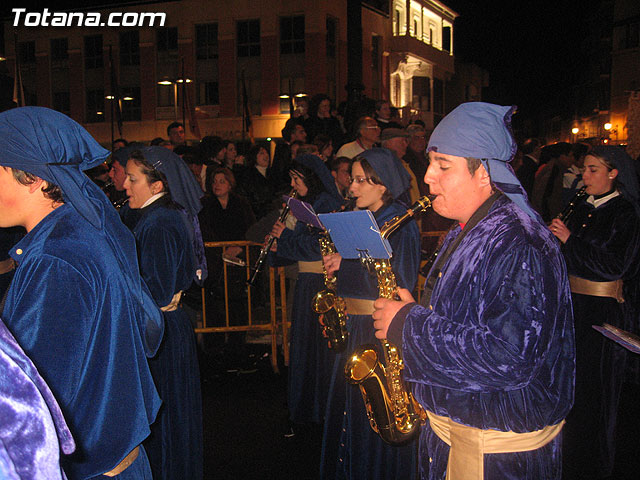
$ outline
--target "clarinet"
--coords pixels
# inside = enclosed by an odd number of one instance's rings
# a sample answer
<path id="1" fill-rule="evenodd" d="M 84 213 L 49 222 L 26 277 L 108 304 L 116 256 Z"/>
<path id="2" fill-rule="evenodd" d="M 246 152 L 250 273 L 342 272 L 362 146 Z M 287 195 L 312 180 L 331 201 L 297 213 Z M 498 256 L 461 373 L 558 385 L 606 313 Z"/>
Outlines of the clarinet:
<path id="1" fill-rule="evenodd" d="M 258 258 L 252 269 L 252 276 L 247 282 L 248 285 L 255 287 L 257 278 L 264 265 L 267 256 L 276 239 L 276 237 L 269 235 L 265 244 L 261 250 Z M 286 204 L 276 223 L 285 221 L 290 211 L 290 205 Z M 292 199 L 297 197 L 297 191 L 293 190 L 289 195 Z"/>
<path id="2" fill-rule="evenodd" d="M 129 197 L 125 197 L 121 199 L 116 201 L 112 201 L 109 199 L 114 207 L 118 211 L 129 201 Z M 113 186 L 114 186 L 114 184 L 113 180 L 109 180 L 101 187 L 100 187 L 102 191 L 106 194 L 109 188 Z"/>
<path id="3" fill-rule="evenodd" d="M 583 186 L 574 196 L 569 203 L 562 212 L 558 214 L 555 218 L 561 220 L 566 226 L 567 220 L 574 214 L 576 204 L 586 195 L 586 186 Z"/>

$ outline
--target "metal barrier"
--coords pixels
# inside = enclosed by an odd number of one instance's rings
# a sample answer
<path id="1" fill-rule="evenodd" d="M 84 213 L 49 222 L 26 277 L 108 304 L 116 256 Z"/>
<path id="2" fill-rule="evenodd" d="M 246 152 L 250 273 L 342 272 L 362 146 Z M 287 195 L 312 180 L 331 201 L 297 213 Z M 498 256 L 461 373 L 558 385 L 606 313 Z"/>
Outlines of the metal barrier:
<path id="1" fill-rule="evenodd" d="M 209 326 L 207 322 L 206 299 L 206 289 L 203 285 L 201 290 L 202 300 L 202 326 L 195 329 L 195 333 L 220 333 L 266 331 L 271 335 L 271 362 L 274 372 L 278 373 L 277 356 L 277 339 L 279 332 L 282 337 L 282 344 L 285 364 L 288 364 L 289 351 L 288 336 L 289 323 L 287 318 L 286 289 L 284 271 L 284 267 L 266 267 L 264 272 L 269 274 L 269 321 L 265 323 L 254 323 L 254 315 L 252 301 L 253 287 L 247 285 L 246 295 L 247 313 L 247 325 L 230 325 L 229 273 L 228 268 L 244 268 L 246 281 L 251 276 L 250 247 L 262 245 L 257 243 L 248 241 L 228 241 L 224 242 L 205 242 L 205 248 L 217 248 L 221 249 L 223 279 L 224 283 L 224 303 L 225 319 L 224 326 Z M 242 247 L 244 251 L 244 265 L 238 266 L 229 264 L 224 258 L 223 252 L 225 248 L 232 246 Z M 277 302 L 277 292 L 281 298 L 278 306 Z M 276 286 L 276 275 L 279 279 L 277 290 Z M 281 313 L 278 319 L 278 309 Z"/>
<path id="2" fill-rule="evenodd" d="M 202 326 L 195 329 L 195 333 L 221 333 L 265 331 L 271 335 L 271 362 L 274 372 L 279 372 L 277 361 L 277 343 L 278 335 L 281 335 L 283 353 L 285 365 L 289 362 L 289 353 L 288 332 L 290 325 L 287 315 L 287 296 L 284 271 L 284 267 L 266 267 L 264 274 L 268 272 L 269 284 L 269 321 L 265 323 L 254 323 L 254 315 L 252 301 L 254 287 L 247 286 L 246 298 L 247 312 L 247 325 L 230 325 L 229 273 L 228 268 L 244 268 L 246 281 L 251 277 L 250 247 L 261 247 L 258 243 L 247 241 L 229 241 L 225 242 L 205 242 L 205 248 L 220 248 L 221 257 L 226 247 L 235 246 L 244 248 L 244 266 L 230 266 L 223 258 L 222 269 L 224 284 L 224 326 L 209 326 L 207 321 L 206 302 L 206 290 L 203 286 L 201 290 L 202 308 Z M 448 231 L 421 232 L 422 238 L 443 236 Z M 417 289 L 417 298 L 419 303 L 425 279 L 420 274 Z M 425 263 L 421 262 L 421 270 Z"/>

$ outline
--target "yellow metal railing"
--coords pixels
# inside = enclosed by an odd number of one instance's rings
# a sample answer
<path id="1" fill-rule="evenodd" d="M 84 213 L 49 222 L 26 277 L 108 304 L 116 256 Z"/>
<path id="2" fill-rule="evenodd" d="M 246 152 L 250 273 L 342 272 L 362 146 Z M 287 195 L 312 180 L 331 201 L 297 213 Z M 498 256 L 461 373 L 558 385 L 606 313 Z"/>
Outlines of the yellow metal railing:
<path id="1" fill-rule="evenodd" d="M 269 319 L 268 323 L 254 323 L 254 316 L 252 298 L 254 287 L 247 285 L 246 301 L 247 307 L 247 324 L 231 325 L 230 320 L 229 276 L 228 268 L 244 268 L 247 282 L 251 276 L 250 247 L 262 246 L 258 243 L 247 241 L 227 241 L 225 242 L 205 242 L 204 246 L 208 249 L 212 248 L 219 249 L 222 257 L 225 248 L 234 246 L 243 248 L 245 254 L 241 257 L 244 262 L 243 266 L 230 265 L 225 261 L 223 255 L 222 268 L 224 291 L 224 304 L 225 320 L 223 326 L 209 326 L 207 321 L 206 298 L 206 289 L 203 285 L 201 290 L 202 300 L 202 326 L 195 329 L 195 333 L 223 333 L 259 331 L 267 331 L 271 337 L 271 361 L 274 372 L 278 373 L 277 356 L 277 343 L 278 335 L 281 334 L 284 359 L 287 365 L 289 354 L 288 335 L 289 323 L 287 318 L 285 277 L 283 267 L 266 267 L 264 273 L 269 275 L 269 302 L 270 306 Z M 277 300 L 277 292 L 280 298 L 279 306 Z M 280 279 L 276 285 L 276 277 Z"/>

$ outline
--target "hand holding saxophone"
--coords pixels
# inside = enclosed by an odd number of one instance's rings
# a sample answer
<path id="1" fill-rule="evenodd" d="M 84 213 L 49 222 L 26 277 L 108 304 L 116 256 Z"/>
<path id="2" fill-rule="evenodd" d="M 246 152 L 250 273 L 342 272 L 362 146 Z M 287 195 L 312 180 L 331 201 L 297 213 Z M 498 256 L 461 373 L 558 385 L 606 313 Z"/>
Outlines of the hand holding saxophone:
<path id="1" fill-rule="evenodd" d="M 325 256 L 324 255 L 322 259 L 325 270 L 328 278 L 333 278 L 336 271 L 338 271 L 340 268 L 342 257 L 339 253 L 334 253 Z"/>
<path id="2" fill-rule="evenodd" d="M 400 300 L 395 300 L 384 298 L 378 298 L 373 305 L 375 310 L 372 315 L 374 321 L 373 326 L 376 331 L 375 334 L 376 338 L 381 339 L 386 339 L 389 326 L 397 313 L 401 309 L 406 305 L 415 301 L 409 290 L 402 288 L 398 288 L 397 293 Z"/>
<path id="3" fill-rule="evenodd" d="M 564 244 L 568 239 L 572 232 L 568 229 L 563 221 L 557 218 L 554 218 L 549 226 L 550 231 Z"/>

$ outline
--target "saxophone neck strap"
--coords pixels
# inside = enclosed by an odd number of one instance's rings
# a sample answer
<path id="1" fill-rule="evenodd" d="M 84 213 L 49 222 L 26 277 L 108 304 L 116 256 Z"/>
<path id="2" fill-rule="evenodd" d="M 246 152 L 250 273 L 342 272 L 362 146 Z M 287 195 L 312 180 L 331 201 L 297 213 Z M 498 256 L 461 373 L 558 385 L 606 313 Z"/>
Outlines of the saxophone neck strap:
<path id="1" fill-rule="evenodd" d="M 481 205 L 466 223 L 463 229 L 453 241 L 449 245 L 444 253 L 438 255 L 435 263 L 429 274 L 425 283 L 424 292 L 421 298 L 421 305 L 427 307 L 430 303 L 432 293 L 438 280 L 441 276 L 441 270 L 450 256 L 452 255 L 464 238 L 478 223 L 486 217 L 496 200 L 503 195 L 500 191 L 496 191 Z"/>

